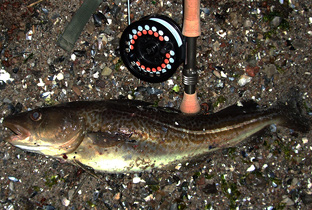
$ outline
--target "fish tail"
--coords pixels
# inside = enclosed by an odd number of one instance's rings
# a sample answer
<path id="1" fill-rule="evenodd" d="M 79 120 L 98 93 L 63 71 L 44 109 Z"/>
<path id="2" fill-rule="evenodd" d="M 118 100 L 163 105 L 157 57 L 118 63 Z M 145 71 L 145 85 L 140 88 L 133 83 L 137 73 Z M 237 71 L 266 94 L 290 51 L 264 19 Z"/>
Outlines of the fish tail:
<path id="1" fill-rule="evenodd" d="M 304 133 L 309 131 L 310 129 L 311 121 L 308 117 L 304 112 L 303 105 L 303 101 L 300 93 L 298 89 L 296 88 L 292 88 L 284 95 L 282 99 L 277 105 L 274 109 L 281 114 L 283 120 L 282 121 L 281 125 L 297 131 L 302 132 Z"/>

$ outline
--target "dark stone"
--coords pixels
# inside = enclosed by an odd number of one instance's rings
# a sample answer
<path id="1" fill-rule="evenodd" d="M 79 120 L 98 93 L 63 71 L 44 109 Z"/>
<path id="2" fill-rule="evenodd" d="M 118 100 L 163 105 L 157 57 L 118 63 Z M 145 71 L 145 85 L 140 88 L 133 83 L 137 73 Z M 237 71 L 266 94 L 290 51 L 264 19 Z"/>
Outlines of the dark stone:
<path id="1" fill-rule="evenodd" d="M 207 184 L 203 189 L 203 192 L 207 194 L 216 194 L 218 191 L 216 187 L 215 183 L 211 184 Z"/>

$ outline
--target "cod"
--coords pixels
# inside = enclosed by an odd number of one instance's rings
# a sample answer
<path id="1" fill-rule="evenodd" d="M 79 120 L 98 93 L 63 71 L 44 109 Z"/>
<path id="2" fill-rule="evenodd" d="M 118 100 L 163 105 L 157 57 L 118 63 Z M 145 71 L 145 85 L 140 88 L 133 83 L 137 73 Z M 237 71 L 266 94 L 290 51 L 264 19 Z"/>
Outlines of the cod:
<path id="1" fill-rule="evenodd" d="M 107 100 L 105 101 L 83 101 L 71 102 L 54 106 L 40 108 L 6 117 L 3 121 L 3 125 L 15 133 L 5 140 L 20 149 L 58 158 L 62 158 L 69 162 L 76 163 L 91 167 L 96 171 L 111 173 L 136 172 L 150 170 L 156 168 L 162 169 L 168 166 L 191 160 L 195 158 L 220 149 L 234 146 L 250 136 L 270 125 L 275 124 L 288 127 L 303 132 L 309 131 L 309 120 L 302 115 L 296 101 L 285 103 L 280 103 L 267 109 L 259 109 L 255 103 L 247 102 L 240 106 L 233 105 L 216 113 L 208 115 L 201 114 L 191 115 L 184 114 L 172 108 L 156 107 L 147 102 L 132 100 Z"/>

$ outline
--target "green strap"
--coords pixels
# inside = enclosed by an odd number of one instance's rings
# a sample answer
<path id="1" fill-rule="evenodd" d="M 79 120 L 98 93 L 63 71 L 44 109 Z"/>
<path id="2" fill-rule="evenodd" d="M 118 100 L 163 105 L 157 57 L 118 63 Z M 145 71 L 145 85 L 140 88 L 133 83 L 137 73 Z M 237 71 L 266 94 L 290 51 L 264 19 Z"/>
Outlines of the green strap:
<path id="1" fill-rule="evenodd" d="M 84 27 L 93 13 L 95 12 L 98 7 L 103 1 L 104 0 L 85 0 L 81 6 L 76 12 L 71 21 L 67 26 L 64 32 L 59 38 L 57 42 L 58 45 L 62 48 L 67 51 L 71 51 L 72 50 Z"/>

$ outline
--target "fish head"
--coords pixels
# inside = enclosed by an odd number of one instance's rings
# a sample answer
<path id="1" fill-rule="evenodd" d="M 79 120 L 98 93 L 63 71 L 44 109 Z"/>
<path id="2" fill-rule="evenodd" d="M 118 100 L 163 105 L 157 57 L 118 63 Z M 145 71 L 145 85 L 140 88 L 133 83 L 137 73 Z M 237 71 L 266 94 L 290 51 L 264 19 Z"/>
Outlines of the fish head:
<path id="1" fill-rule="evenodd" d="M 46 108 L 41 108 L 26 112 L 21 113 L 4 118 L 3 122 L 3 126 L 9 128 L 15 134 L 7 138 L 6 141 L 19 148 L 29 151 L 51 156 L 58 156 L 71 153 L 80 145 L 84 137 L 84 126 L 82 121 L 76 113 L 68 109 L 59 107 L 48 107 Z"/>

